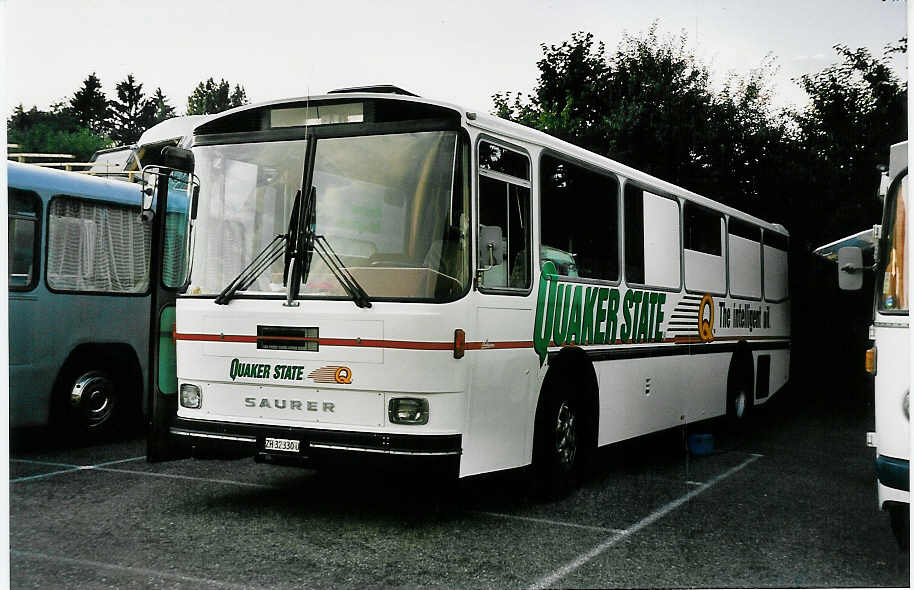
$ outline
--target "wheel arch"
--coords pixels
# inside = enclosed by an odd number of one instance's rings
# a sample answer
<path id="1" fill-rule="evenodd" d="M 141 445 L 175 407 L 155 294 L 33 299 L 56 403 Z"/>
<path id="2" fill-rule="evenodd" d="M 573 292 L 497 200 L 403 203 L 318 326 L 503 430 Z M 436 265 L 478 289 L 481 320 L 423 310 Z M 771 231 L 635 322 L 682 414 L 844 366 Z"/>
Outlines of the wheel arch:
<path id="1" fill-rule="evenodd" d="M 51 421 L 61 418 L 62 408 L 59 393 L 74 373 L 84 370 L 107 368 L 112 371 L 128 390 L 137 393 L 126 398 L 133 412 L 145 411 L 145 379 L 141 363 L 134 347 L 126 343 L 82 343 L 73 348 L 61 365 L 54 380 L 50 412 Z"/>
<path id="2" fill-rule="evenodd" d="M 536 451 L 537 430 L 542 422 L 542 411 L 547 399 L 564 386 L 569 386 L 575 391 L 582 409 L 581 416 L 587 436 L 586 442 L 591 449 L 597 446 L 599 427 L 599 387 L 596 372 L 592 362 L 583 349 L 575 346 L 565 346 L 557 353 L 550 353 L 546 372 L 539 390 L 534 418 L 533 444 L 531 446 L 531 462 Z"/>

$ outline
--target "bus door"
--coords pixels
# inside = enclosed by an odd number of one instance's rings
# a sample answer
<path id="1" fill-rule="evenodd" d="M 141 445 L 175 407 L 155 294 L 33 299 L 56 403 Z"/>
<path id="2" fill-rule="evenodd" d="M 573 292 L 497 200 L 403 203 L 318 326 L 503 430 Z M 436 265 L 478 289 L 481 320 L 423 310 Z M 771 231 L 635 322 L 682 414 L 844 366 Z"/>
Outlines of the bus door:
<path id="1" fill-rule="evenodd" d="M 468 437 L 464 441 L 464 456 L 485 457 L 479 464 L 466 466 L 472 472 L 489 471 L 493 466 L 516 464 L 524 454 L 524 436 L 504 437 L 505 424 L 513 424 L 522 412 L 538 363 L 534 351 L 519 344 L 530 340 L 535 304 L 533 290 L 530 160 L 524 152 L 483 139 L 478 143 L 478 205 L 476 289 L 476 329 L 472 339 L 483 343 L 484 353 L 475 355 L 467 424 Z"/>
<path id="2" fill-rule="evenodd" d="M 175 297 L 186 289 L 189 278 L 190 250 L 192 227 L 196 212 L 199 184 L 193 175 L 193 154 L 188 150 L 166 146 L 162 151 L 161 162 L 146 167 L 143 174 L 145 187 L 143 209 L 144 219 L 153 224 L 150 272 L 152 310 L 150 332 L 150 352 L 147 417 L 147 461 L 152 462 L 171 460 L 188 456 L 190 450 L 174 439 L 170 432 L 178 408 L 178 385 L 176 372 L 175 311 Z"/>

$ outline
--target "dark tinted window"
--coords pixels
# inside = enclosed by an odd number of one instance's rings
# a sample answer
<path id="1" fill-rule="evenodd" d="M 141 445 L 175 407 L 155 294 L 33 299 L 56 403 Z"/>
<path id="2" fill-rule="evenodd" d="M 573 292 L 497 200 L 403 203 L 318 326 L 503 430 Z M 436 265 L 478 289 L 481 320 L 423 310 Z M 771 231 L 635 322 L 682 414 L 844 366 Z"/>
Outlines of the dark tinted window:
<path id="1" fill-rule="evenodd" d="M 486 142 L 481 142 L 479 148 L 479 168 L 508 175 L 525 180 L 530 180 L 529 166 L 529 162 L 526 156 L 522 154 L 506 148 Z"/>
<path id="2" fill-rule="evenodd" d="M 729 234 L 737 236 L 757 242 L 761 242 L 761 229 L 758 227 L 746 222 L 733 218 L 729 218 L 728 227 Z"/>
<path id="3" fill-rule="evenodd" d="M 8 288 L 13 291 L 31 290 L 37 284 L 38 268 L 38 248 L 40 211 L 41 207 L 38 195 L 33 192 L 10 188 L 8 192 Z"/>
<path id="4" fill-rule="evenodd" d="M 764 231 L 764 244 L 767 246 L 785 251 L 788 251 L 789 238 L 780 234 L 769 231 Z"/>
<path id="5" fill-rule="evenodd" d="M 624 193 L 625 257 L 625 271 L 626 281 L 630 283 L 644 283 L 644 238 L 643 191 L 635 186 L 626 184 Z"/>
<path id="6" fill-rule="evenodd" d="M 489 289 L 528 289 L 531 283 L 530 260 L 530 226 L 529 189 L 508 182 L 480 176 L 479 197 L 478 264 L 482 271 L 480 286 Z"/>
<path id="7" fill-rule="evenodd" d="M 542 243 L 540 253 L 542 261 L 553 260 L 559 274 L 597 279 L 614 280 L 619 279 L 618 230 L 618 181 L 613 177 L 598 173 L 578 165 L 549 156 L 543 156 L 540 174 Z"/>
<path id="8" fill-rule="evenodd" d="M 718 213 L 687 203 L 684 209 L 684 248 L 718 256 L 722 255 L 721 230 L 721 217 Z"/>

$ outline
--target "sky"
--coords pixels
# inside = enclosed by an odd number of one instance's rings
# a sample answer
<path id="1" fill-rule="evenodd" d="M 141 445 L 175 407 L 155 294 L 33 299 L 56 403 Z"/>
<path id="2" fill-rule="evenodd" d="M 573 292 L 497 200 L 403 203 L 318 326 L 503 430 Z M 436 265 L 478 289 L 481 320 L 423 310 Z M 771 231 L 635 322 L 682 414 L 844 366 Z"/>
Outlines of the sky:
<path id="1" fill-rule="evenodd" d="M 132 72 L 149 95 L 160 86 L 180 115 L 197 83 L 210 77 L 242 84 L 252 102 L 322 93 L 338 87 L 391 83 L 421 95 L 489 112 L 493 93 L 507 91 L 529 92 L 535 87 L 542 44 L 559 44 L 576 31 L 589 31 L 612 52 L 626 33 L 641 35 L 657 20 L 661 35 L 686 35 L 690 49 L 710 68 L 718 84 L 730 73 L 743 76 L 772 58 L 777 70 L 773 86 L 775 105 L 802 105 L 806 96 L 792 79 L 821 69 L 837 61 L 833 44 L 870 48 L 874 56 L 906 34 L 904 0 L 715 0 L 421 1 L 322 0 L 318 1 L 158 0 L 152 4 L 110 0 L 7 0 L 3 16 L 7 105 L 46 108 L 52 103 L 68 99 L 90 73 L 95 72 L 109 97 L 114 97 L 114 85 Z M 899 76 L 906 79 L 905 61 L 898 57 L 892 62 Z"/>

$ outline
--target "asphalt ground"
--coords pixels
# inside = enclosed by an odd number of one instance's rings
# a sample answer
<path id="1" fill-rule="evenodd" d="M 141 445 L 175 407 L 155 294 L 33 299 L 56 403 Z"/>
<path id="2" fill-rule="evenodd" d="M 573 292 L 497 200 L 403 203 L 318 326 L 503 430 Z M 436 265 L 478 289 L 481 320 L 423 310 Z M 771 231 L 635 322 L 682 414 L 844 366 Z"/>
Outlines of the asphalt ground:
<path id="1" fill-rule="evenodd" d="M 873 429 L 872 409 L 853 404 L 798 403 L 785 391 L 754 417 L 749 432 L 736 436 L 716 429 L 714 453 L 699 458 L 686 452 L 686 434 L 711 430 L 706 424 L 645 437 L 602 450 L 580 488 L 565 499 L 546 503 L 530 495 L 526 471 L 501 473 L 439 485 L 376 470 L 337 473 L 255 463 L 251 460 L 187 460 L 157 464 L 146 464 L 142 438 L 68 449 L 43 443 L 41 434 L 14 438 L 10 466 L 10 559 L 12 588 L 303 588 L 780 587 L 848 587 L 909 586 L 909 555 L 900 551 L 890 531 L 888 515 L 876 509 L 873 451 L 865 446 L 865 432 Z"/>

